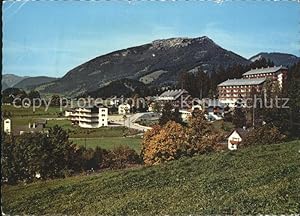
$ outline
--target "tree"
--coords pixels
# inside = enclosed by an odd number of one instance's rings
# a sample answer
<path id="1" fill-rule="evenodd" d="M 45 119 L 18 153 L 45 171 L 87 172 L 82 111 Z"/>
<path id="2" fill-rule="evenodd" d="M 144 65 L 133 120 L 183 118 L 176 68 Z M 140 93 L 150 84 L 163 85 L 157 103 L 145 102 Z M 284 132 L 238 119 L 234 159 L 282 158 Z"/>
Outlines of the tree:
<path id="1" fill-rule="evenodd" d="M 154 112 L 159 113 L 161 112 L 162 107 L 160 103 L 156 101 L 154 103 L 153 101 L 152 109 Z"/>
<path id="2" fill-rule="evenodd" d="M 119 146 L 117 147 L 116 147 L 110 151 L 109 151 L 107 155 L 104 159 L 104 163 L 109 167 L 113 169 L 119 169 L 124 168 L 128 165 L 139 164 L 141 163 L 140 157 L 136 152 L 135 150 L 131 149 L 127 146 Z"/>
<path id="3" fill-rule="evenodd" d="M 285 138 L 285 135 L 284 135 L 280 132 L 278 128 L 272 125 L 264 125 L 259 127 L 258 127 L 250 131 L 243 140 L 241 144 L 241 145 L 245 146 L 256 145 L 262 145 L 273 144 L 282 142 Z"/>
<path id="4" fill-rule="evenodd" d="M 172 160 L 177 159 L 187 154 L 186 135 L 185 131 L 182 125 L 172 121 L 170 121 L 162 127 L 156 126 L 151 130 L 147 131 L 144 136 L 142 152 L 142 156 L 145 164 L 157 164 L 168 161 Z"/>
<path id="5" fill-rule="evenodd" d="M 60 102 L 61 104 L 60 97 L 59 95 L 53 95 L 51 98 L 51 103 L 49 103 L 53 106 L 60 106 L 61 105 Z"/>
<path id="6" fill-rule="evenodd" d="M 244 111 L 243 108 L 239 107 L 235 107 L 232 118 L 232 123 L 236 126 L 234 127 L 240 128 L 244 126 L 246 126 L 246 116 Z"/>
<path id="7" fill-rule="evenodd" d="M 183 123 L 182 120 L 181 115 L 178 108 L 175 108 L 173 112 L 173 106 L 170 102 L 166 102 L 168 103 L 165 103 L 162 111 L 162 115 L 160 119 L 159 118 L 159 123 L 161 126 L 166 124 L 166 123 L 170 121 L 174 121 L 174 122 L 182 124 Z"/>
<path id="8" fill-rule="evenodd" d="M 32 102 L 33 100 L 34 99 L 40 99 L 41 97 L 39 92 L 34 90 L 33 90 L 28 93 L 28 97 Z"/>
<path id="9" fill-rule="evenodd" d="M 207 152 L 212 151 L 215 143 L 215 137 L 212 132 L 213 132 L 211 125 L 209 124 L 208 123 L 202 111 L 197 110 L 192 113 L 192 117 L 190 119 L 187 130 L 188 144 L 188 155 L 200 154 L 203 153 Z"/>
<path id="10" fill-rule="evenodd" d="M 5 181 L 11 183 L 16 183 L 18 178 L 18 174 L 19 168 L 17 163 L 16 162 L 14 153 L 15 149 L 15 141 L 13 136 L 8 135 L 4 133 L 2 136 L 1 147 L 1 165 L 2 181 Z"/>
<path id="11" fill-rule="evenodd" d="M 16 100 L 16 105 L 21 105 L 23 99 L 27 97 L 27 95 L 25 91 L 21 89 L 15 88 L 7 88 L 9 89 L 5 89 L 2 93 L 2 99 L 3 103 L 13 103 L 13 102 L 15 98 L 19 98 L 21 100 Z"/>
<path id="12" fill-rule="evenodd" d="M 291 136 L 300 136 L 300 116 L 299 112 L 300 108 L 300 60 L 298 63 L 294 65 L 289 69 L 288 76 L 287 84 L 289 103 L 288 101 L 289 111 L 289 123 L 288 132 L 289 130 Z"/>

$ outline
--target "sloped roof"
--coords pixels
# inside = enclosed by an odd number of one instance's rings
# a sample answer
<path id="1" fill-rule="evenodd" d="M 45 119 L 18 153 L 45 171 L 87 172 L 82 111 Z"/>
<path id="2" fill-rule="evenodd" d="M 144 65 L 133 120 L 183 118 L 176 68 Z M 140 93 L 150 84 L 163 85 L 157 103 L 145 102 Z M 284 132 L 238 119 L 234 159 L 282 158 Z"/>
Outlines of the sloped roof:
<path id="1" fill-rule="evenodd" d="M 257 78 L 253 79 L 229 79 L 219 84 L 218 86 L 226 86 L 243 85 L 257 85 L 261 84 L 266 81 L 266 78 Z"/>
<path id="2" fill-rule="evenodd" d="M 244 139 L 246 136 L 250 131 L 250 129 L 237 128 L 233 130 L 227 137 L 228 139 L 232 134 L 232 133 L 236 132 L 235 131 L 239 134 L 242 139 Z"/>
<path id="3" fill-rule="evenodd" d="M 182 94 L 187 93 L 189 93 L 184 89 L 180 89 L 176 90 L 169 90 L 162 93 L 158 98 L 158 100 L 162 100 L 165 99 L 170 100 L 168 99 L 175 100 L 181 96 Z"/>
<path id="4" fill-rule="evenodd" d="M 273 67 L 272 67 L 252 69 L 251 70 L 244 73 L 243 76 L 248 75 L 253 75 L 267 73 L 274 73 L 282 69 L 286 69 L 287 71 L 287 68 L 283 66 L 275 66 Z"/>

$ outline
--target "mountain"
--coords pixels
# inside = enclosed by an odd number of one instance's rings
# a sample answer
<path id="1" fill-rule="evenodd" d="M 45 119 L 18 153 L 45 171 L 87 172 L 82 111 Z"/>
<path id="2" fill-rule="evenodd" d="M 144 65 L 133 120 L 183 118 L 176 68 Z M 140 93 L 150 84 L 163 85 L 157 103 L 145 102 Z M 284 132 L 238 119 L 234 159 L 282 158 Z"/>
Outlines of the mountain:
<path id="1" fill-rule="evenodd" d="M 22 80 L 13 86 L 15 88 L 20 88 L 25 90 L 29 90 L 33 89 L 37 86 L 43 84 L 44 84 L 57 80 L 57 78 L 43 76 L 39 76 L 37 77 L 29 77 Z"/>
<path id="2" fill-rule="evenodd" d="M 178 80 L 180 73 L 187 71 L 192 72 L 201 69 L 206 72 L 210 72 L 216 67 L 221 65 L 225 67 L 234 64 L 249 64 L 250 61 L 230 51 L 224 49 L 216 44 L 207 36 L 196 38 L 173 38 L 160 40 L 156 40 L 150 43 L 113 52 L 108 54 L 97 57 L 72 69 L 62 78 L 48 85 L 42 86 L 42 91 L 52 93 L 63 93 L 67 95 L 78 95 L 88 91 L 94 91 L 109 84 L 110 82 L 125 78 L 137 80 L 151 86 L 155 86 L 173 84 Z"/>
<path id="3" fill-rule="evenodd" d="M 6 84 L 6 83 L 2 81 L 2 88 L 1 89 L 2 91 L 10 87 Z"/>
<path id="4" fill-rule="evenodd" d="M 119 96 L 129 97 L 133 95 L 134 94 L 138 94 L 141 96 L 146 96 L 148 91 L 148 90 L 145 84 L 139 81 L 124 78 L 119 80 L 113 81 L 106 86 L 105 86 L 94 91 L 88 92 L 86 94 L 94 98 L 107 98 L 109 97 L 114 96 L 121 97 Z"/>
<path id="5" fill-rule="evenodd" d="M 28 76 L 19 76 L 12 74 L 3 74 L 2 76 L 2 89 L 4 89 L 3 87 L 8 86 L 8 87 L 12 87 L 19 82 L 26 78 L 28 78 Z"/>
<path id="6" fill-rule="evenodd" d="M 269 59 L 276 65 L 291 66 L 299 61 L 300 61 L 300 57 L 295 56 L 295 55 L 284 53 L 273 52 L 269 53 L 265 52 L 262 52 L 250 58 L 249 60 L 253 62 L 262 58 Z"/>

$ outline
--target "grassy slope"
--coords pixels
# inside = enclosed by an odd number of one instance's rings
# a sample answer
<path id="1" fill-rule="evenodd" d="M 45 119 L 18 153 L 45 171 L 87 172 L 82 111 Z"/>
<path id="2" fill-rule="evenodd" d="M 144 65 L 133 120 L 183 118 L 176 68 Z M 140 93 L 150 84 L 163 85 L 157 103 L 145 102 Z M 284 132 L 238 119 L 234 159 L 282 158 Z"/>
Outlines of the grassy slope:
<path id="1" fill-rule="evenodd" d="M 191 213 L 206 214 L 218 213 L 222 214 L 287 213 L 300 213 L 300 141 L 293 142 L 276 145 L 253 147 L 233 152 L 216 153 L 192 158 L 188 158 L 157 166 L 140 168 L 118 171 L 108 171 L 92 176 L 85 177 L 81 176 L 64 179 L 33 183 L 28 185 L 8 186 L 3 186 L 3 209 L 5 213 L 18 214 L 53 214 L 57 213 L 68 214 L 80 213 L 85 215 L 98 214 L 185 214 Z"/>
<path id="2" fill-rule="evenodd" d="M 83 138 L 71 138 L 72 142 L 78 145 L 85 146 L 85 144 L 87 148 L 95 148 L 98 146 L 105 149 L 112 149 L 116 147 L 121 145 L 125 145 L 129 147 L 139 153 L 141 149 L 141 145 L 142 139 L 137 137 L 105 137 L 101 138 L 87 138 L 86 140 Z"/>

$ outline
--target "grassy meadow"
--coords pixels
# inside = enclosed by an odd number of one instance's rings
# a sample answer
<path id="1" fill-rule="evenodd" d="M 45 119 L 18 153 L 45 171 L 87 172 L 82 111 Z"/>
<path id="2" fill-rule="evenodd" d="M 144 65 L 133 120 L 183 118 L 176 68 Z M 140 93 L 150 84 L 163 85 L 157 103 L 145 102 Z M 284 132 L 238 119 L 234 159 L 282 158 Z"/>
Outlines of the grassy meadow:
<path id="1" fill-rule="evenodd" d="M 114 148 L 122 145 L 123 146 L 127 146 L 134 150 L 138 153 L 140 153 L 142 139 L 138 137 L 104 137 L 100 138 L 70 138 L 70 140 L 74 143 L 81 146 L 85 146 L 88 148 L 92 148 L 101 147 L 101 148 L 110 150 Z"/>
<path id="2" fill-rule="evenodd" d="M 2 197 L 3 213 L 12 215 L 21 214 L 33 214 L 38 215 L 47 214 L 118 215 L 161 215 L 214 214 L 296 214 L 300 212 L 300 140 L 285 143 L 263 146 L 255 146 L 232 152 L 228 151 L 197 156 L 150 167 L 144 167 L 115 171 L 104 171 L 94 175 L 86 176 L 77 176 L 64 179 L 41 181 L 29 184 L 21 184 L 14 186 L 2 185 Z"/>
<path id="3" fill-rule="evenodd" d="M 11 116 L 10 117 L 12 121 L 12 127 L 28 125 L 29 122 L 32 122 L 39 119 L 48 118 L 58 118 L 61 112 L 59 107 L 50 107 L 46 112 L 44 107 L 37 108 L 34 112 L 32 107 L 28 108 L 23 108 L 25 107 L 19 108 L 15 107 L 11 105 L 2 105 L 2 112 L 5 113 L 9 112 Z"/>

